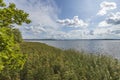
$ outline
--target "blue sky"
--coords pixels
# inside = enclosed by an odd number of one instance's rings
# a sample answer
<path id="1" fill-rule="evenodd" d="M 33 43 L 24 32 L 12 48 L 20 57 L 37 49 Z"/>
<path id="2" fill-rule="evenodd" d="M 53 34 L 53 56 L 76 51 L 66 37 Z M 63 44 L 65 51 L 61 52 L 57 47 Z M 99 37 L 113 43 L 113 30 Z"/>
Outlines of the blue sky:
<path id="1" fill-rule="evenodd" d="M 31 15 L 29 17 L 32 21 L 32 23 L 28 25 L 24 24 L 20 27 L 21 26 L 17 26 L 15 27 L 19 28 L 22 33 L 23 38 L 26 39 L 50 39 L 48 38 L 57 39 L 120 39 L 120 0 L 18 0 L 6 0 L 4 1 L 8 4 L 12 2 L 16 4 L 19 9 L 23 9 L 24 10 Z"/>

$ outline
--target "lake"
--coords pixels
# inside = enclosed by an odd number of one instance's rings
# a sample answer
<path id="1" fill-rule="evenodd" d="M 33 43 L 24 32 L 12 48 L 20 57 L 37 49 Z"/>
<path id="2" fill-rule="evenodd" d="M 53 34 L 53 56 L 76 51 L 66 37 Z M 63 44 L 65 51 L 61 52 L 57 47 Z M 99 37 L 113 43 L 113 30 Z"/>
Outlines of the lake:
<path id="1" fill-rule="evenodd" d="M 118 59 L 120 59 L 120 40 L 32 40 L 33 42 L 37 42 L 46 43 L 48 45 L 56 47 L 62 49 L 73 49 L 79 51 L 84 51 L 86 53 L 97 54 L 101 54 L 110 55 Z"/>

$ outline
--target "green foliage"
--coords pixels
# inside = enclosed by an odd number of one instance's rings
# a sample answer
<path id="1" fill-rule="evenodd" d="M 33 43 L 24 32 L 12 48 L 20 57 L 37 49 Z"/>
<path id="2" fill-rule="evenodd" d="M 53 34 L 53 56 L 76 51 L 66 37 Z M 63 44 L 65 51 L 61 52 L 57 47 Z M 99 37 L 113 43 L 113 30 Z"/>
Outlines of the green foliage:
<path id="1" fill-rule="evenodd" d="M 22 69 L 25 62 L 26 57 L 22 54 L 21 54 L 19 46 L 19 44 L 14 41 L 14 35 L 11 28 L 6 28 L 2 27 L 4 28 L 0 28 L 0 80 L 4 77 L 4 78 L 8 77 L 11 78 L 9 77 L 15 74 L 15 73 L 20 71 Z M 8 79 L 6 80 L 12 80 L 10 79 L 6 78 Z"/>
<path id="2" fill-rule="evenodd" d="M 111 58 L 113 57 L 109 57 L 101 55 L 95 55 L 82 53 L 71 50 L 62 51 L 62 50 L 52 47 L 46 45 L 41 43 L 38 43 L 26 42 L 21 44 L 21 48 L 23 53 L 28 53 L 28 58 L 23 70 L 22 72 L 21 70 L 21 80 L 120 80 L 120 62 L 116 59 Z"/>
<path id="3" fill-rule="evenodd" d="M 14 35 L 14 39 L 17 43 L 21 43 L 23 41 L 22 38 L 21 31 L 20 33 L 19 29 L 15 28 L 16 29 L 12 29 L 12 31 Z"/>
<path id="4" fill-rule="evenodd" d="M 30 23 L 31 22 L 28 18 L 29 14 L 26 13 L 22 10 L 17 9 L 14 3 L 10 3 L 9 6 L 5 6 L 2 0 L 0 0 L 0 7 L 1 5 L 0 12 L 0 27 L 9 27 L 13 24 L 22 25 L 22 23 L 26 22 L 24 23 Z"/>
<path id="5" fill-rule="evenodd" d="M 28 19 L 28 14 L 26 13 L 22 10 L 17 9 L 15 5 L 16 4 L 10 3 L 7 7 L 6 4 L 2 1 L 4 0 L 0 0 L 0 80 L 18 80 L 20 70 L 22 69 L 26 60 L 26 55 L 23 55 L 20 51 L 19 41 L 20 43 L 22 39 L 20 32 L 16 29 L 12 29 L 13 24 L 22 25 L 22 23 L 28 23 L 32 22 Z"/>
<path id="6" fill-rule="evenodd" d="M 5 7 L 7 5 L 2 1 L 4 0 L 0 0 L 0 7 Z"/>

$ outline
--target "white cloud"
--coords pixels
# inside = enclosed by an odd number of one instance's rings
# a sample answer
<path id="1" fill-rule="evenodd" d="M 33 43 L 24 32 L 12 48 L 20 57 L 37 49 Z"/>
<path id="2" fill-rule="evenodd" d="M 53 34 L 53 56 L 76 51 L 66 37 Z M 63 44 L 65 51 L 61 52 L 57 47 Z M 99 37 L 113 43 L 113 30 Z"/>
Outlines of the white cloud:
<path id="1" fill-rule="evenodd" d="M 107 23 L 106 19 L 104 22 L 103 20 L 100 24 L 99 22 L 99 28 L 98 26 L 95 30 L 94 28 L 94 36 L 97 36 L 99 38 L 112 38 L 110 39 L 116 38 L 120 38 L 120 24 L 116 24 L 118 25 L 112 23 L 111 25 L 111 23 Z"/>
<path id="2" fill-rule="evenodd" d="M 54 1 L 55 0 L 45 0 L 47 1 L 39 0 L 5 0 L 7 3 L 12 2 L 16 4 L 17 6 L 17 8 L 21 9 L 28 13 L 29 13 L 29 17 L 32 21 L 33 22 L 29 25 L 26 26 L 28 27 L 23 27 L 27 25 L 22 25 L 24 26 L 20 28 L 22 32 L 22 33 L 26 31 L 28 32 L 28 31 L 32 33 L 32 34 L 36 34 L 36 33 L 38 34 L 34 36 L 41 35 L 41 33 L 46 31 L 48 34 L 47 30 L 48 31 L 54 30 L 53 31 L 58 29 L 59 27 L 57 23 L 56 22 L 57 18 L 58 20 L 58 16 L 59 10 Z M 23 37 L 26 38 L 26 34 L 27 33 L 23 34 Z M 31 35 L 30 37 L 32 38 Z"/>
<path id="3" fill-rule="evenodd" d="M 111 26 L 110 30 L 111 32 L 111 34 L 113 34 L 119 37 L 120 37 L 120 23 L 119 25 L 115 25 Z"/>
<path id="4" fill-rule="evenodd" d="M 108 38 L 112 36 L 113 38 L 116 34 L 117 37 L 120 37 L 120 29 L 118 25 L 119 25 L 120 19 L 120 12 L 114 13 L 113 13 L 107 17 L 104 21 L 100 22 L 97 28 L 92 28 L 88 27 L 91 19 L 86 22 L 81 19 L 78 18 L 78 16 L 74 16 L 73 19 L 68 19 L 58 20 L 58 16 L 59 10 L 56 5 L 54 1 L 55 0 L 44 0 L 46 1 L 40 0 L 6 0 L 7 4 L 9 2 L 14 2 L 17 6 L 19 8 L 24 10 L 30 14 L 30 18 L 32 21 L 33 22 L 29 25 L 24 25 L 24 26 L 20 28 L 22 32 L 24 38 L 30 38 L 28 39 L 35 38 L 46 38 L 63 39 L 85 39 L 102 38 Z M 99 6 L 101 6 L 101 10 L 99 11 L 98 15 L 104 15 L 108 12 L 106 11 L 112 10 L 116 8 L 116 4 L 113 2 L 104 2 Z M 64 31 L 66 30 L 61 28 L 66 28 L 68 31 Z M 60 26 L 64 26 L 64 27 L 60 27 Z M 70 28 L 68 27 L 72 27 L 73 28 Z M 56 22 L 57 19 L 57 24 Z M 91 22 L 90 24 L 92 24 Z M 62 25 L 59 25 L 60 24 Z M 69 28 L 69 31 L 68 29 Z M 90 30 L 91 29 L 93 30 Z"/>
<path id="5" fill-rule="evenodd" d="M 98 28 L 94 29 L 93 34 L 94 32 L 94 37 L 97 38 L 98 38 L 101 39 L 99 38 L 104 39 L 108 39 L 106 38 L 111 39 L 120 38 L 120 26 L 119 28 L 120 24 L 119 26 L 113 26 L 105 28 L 106 27 Z"/>
<path id="6" fill-rule="evenodd" d="M 104 28 L 96 28 L 94 31 L 94 35 L 103 35 L 111 33 L 109 32 L 111 31 L 107 28 L 108 29 Z"/>
<path id="7" fill-rule="evenodd" d="M 76 30 L 72 30 L 67 32 L 61 31 L 52 31 L 51 33 L 47 34 L 46 38 L 60 39 L 89 39 L 89 30 L 85 29 L 82 30 L 80 29 Z"/>
<path id="8" fill-rule="evenodd" d="M 98 24 L 99 27 L 108 27 L 116 25 L 119 25 L 120 23 L 120 12 L 115 12 L 117 13 L 112 13 L 108 16 L 107 17 L 106 19 Z"/>
<path id="9" fill-rule="evenodd" d="M 23 27 L 28 31 L 30 31 L 36 34 L 37 33 L 47 32 L 45 31 L 48 30 L 44 28 L 43 25 L 32 25 L 28 27 L 28 26 Z"/>
<path id="10" fill-rule="evenodd" d="M 118 13 L 111 13 L 108 17 L 107 19 L 106 17 L 106 22 L 109 24 L 116 25 L 120 24 L 120 12 L 116 12 Z"/>
<path id="11" fill-rule="evenodd" d="M 88 23 L 87 23 L 82 20 L 77 17 L 79 16 L 74 16 L 73 19 L 69 19 L 57 20 L 57 23 L 64 25 L 68 27 L 70 27 L 79 28 L 77 27 L 83 28 L 88 26 Z"/>
<path id="12" fill-rule="evenodd" d="M 100 4 L 100 8 L 101 8 L 97 14 L 98 15 L 102 16 L 106 14 L 107 14 L 108 11 L 113 10 L 117 8 L 117 6 L 115 2 L 109 2 L 105 1 Z"/>
<path id="13" fill-rule="evenodd" d="M 89 30 L 87 29 L 81 29 L 83 30 L 77 29 L 79 30 L 73 30 L 68 33 L 70 36 L 71 39 L 73 37 L 75 39 L 89 39 Z"/>
<path id="14" fill-rule="evenodd" d="M 115 30 L 111 32 L 114 34 L 119 34 L 120 36 L 120 30 Z"/>
<path id="15" fill-rule="evenodd" d="M 105 21 L 103 21 L 99 23 L 98 26 L 99 27 L 107 27 L 112 26 Z"/>

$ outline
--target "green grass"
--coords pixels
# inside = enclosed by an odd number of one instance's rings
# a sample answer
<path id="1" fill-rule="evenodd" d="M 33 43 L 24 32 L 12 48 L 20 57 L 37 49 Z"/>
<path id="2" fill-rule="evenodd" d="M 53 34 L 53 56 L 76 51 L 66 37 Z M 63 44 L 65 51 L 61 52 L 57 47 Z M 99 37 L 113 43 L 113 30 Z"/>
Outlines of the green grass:
<path id="1" fill-rule="evenodd" d="M 114 59 L 111 57 L 101 55 L 97 55 L 87 54 L 83 52 L 79 52 L 72 50 L 66 50 L 64 51 L 60 49 L 52 47 L 42 43 L 32 42 L 24 42 L 22 43 L 21 44 L 21 50 L 23 53 L 28 55 L 27 61 L 25 65 L 23 70 L 21 72 L 21 80 L 120 80 L 120 62 L 116 59 Z"/>

